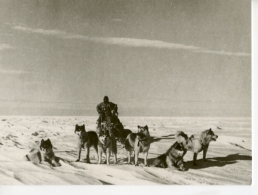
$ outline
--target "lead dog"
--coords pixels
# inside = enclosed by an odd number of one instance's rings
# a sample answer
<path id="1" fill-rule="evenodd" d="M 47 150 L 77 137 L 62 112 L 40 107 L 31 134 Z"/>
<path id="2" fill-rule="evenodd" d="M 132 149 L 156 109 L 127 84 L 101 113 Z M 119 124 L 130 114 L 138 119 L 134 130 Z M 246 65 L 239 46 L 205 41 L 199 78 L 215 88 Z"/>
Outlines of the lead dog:
<path id="1" fill-rule="evenodd" d="M 206 156 L 210 142 L 212 141 L 216 141 L 216 140 L 218 137 L 218 135 L 215 135 L 211 128 L 209 129 L 204 131 L 199 135 L 193 134 L 195 135 L 191 135 L 186 146 L 188 151 L 192 151 L 194 153 L 193 158 L 193 166 L 197 166 L 197 163 L 196 163 L 198 152 L 199 154 L 202 150 L 203 152 L 203 161 L 206 162 Z"/>
<path id="2" fill-rule="evenodd" d="M 138 132 L 136 133 L 130 133 L 127 137 L 125 143 L 125 148 L 128 153 L 128 164 L 132 163 L 131 162 L 131 151 L 134 151 L 135 161 L 135 166 L 138 166 L 138 159 L 139 153 L 144 153 L 144 162 L 145 166 L 148 166 L 147 161 L 148 152 L 150 147 L 150 136 L 149 132 L 148 127 L 147 125 L 143 127 L 142 127 L 138 125 Z"/>
<path id="3" fill-rule="evenodd" d="M 104 152 L 106 155 L 106 162 L 109 166 L 110 162 L 110 158 L 111 152 L 112 152 L 114 156 L 114 161 L 116 165 L 117 161 L 117 151 L 116 144 L 114 147 L 114 145 L 116 142 L 115 138 L 110 136 L 110 131 L 105 129 L 100 131 L 98 139 L 98 164 L 100 164 L 102 159 L 102 153 Z"/>

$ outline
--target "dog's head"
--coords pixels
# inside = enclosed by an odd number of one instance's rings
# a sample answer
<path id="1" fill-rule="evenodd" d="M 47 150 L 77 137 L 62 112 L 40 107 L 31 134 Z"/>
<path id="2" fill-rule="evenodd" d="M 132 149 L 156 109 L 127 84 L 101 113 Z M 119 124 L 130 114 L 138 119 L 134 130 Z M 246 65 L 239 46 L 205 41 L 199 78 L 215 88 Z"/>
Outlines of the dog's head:
<path id="1" fill-rule="evenodd" d="M 181 144 L 186 148 L 187 143 L 188 145 L 188 141 L 189 139 L 187 133 L 186 135 L 183 131 L 179 131 L 177 132 L 175 138 L 176 136 L 176 141 Z"/>
<path id="2" fill-rule="evenodd" d="M 142 140 L 143 140 L 149 137 L 149 132 L 147 124 L 146 126 L 139 126 L 138 124 L 138 130 L 137 135 L 141 141 Z"/>
<path id="3" fill-rule="evenodd" d="M 184 149 L 185 151 L 183 144 L 181 143 L 177 143 L 179 144 L 176 144 L 174 149 L 176 153 L 176 157 L 182 157 L 184 153 Z"/>
<path id="4" fill-rule="evenodd" d="M 40 150 L 45 154 L 46 154 L 52 151 L 53 146 L 52 145 L 50 139 L 48 139 L 46 140 L 42 139 L 40 145 Z"/>
<path id="5" fill-rule="evenodd" d="M 78 136 L 80 139 L 85 132 L 86 132 L 84 123 L 82 126 L 80 126 L 77 124 L 76 124 L 74 133 L 78 135 Z"/>
<path id="6" fill-rule="evenodd" d="M 99 139 L 100 143 L 105 146 L 108 146 L 111 141 L 110 135 L 108 130 L 102 130 L 101 132 L 100 130 Z"/>
<path id="7" fill-rule="evenodd" d="M 208 144 L 212 141 L 216 141 L 218 137 L 218 135 L 215 135 L 211 128 L 207 130 L 205 130 L 205 131 L 201 133 L 201 138 L 200 138 L 203 143 L 204 144 Z"/>
<path id="8" fill-rule="evenodd" d="M 149 133 L 148 126 L 147 125 L 142 127 L 143 126 L 139 126 L 138 124 L 138 133 L 144 133 L 142 134 L 148 135 Z"/>

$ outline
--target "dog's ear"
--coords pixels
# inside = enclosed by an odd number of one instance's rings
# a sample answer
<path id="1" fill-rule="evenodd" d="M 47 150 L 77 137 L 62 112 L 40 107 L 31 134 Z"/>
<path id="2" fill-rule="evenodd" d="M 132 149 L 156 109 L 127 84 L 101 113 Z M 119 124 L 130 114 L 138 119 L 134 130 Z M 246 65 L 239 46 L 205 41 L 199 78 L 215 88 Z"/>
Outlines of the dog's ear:
<path id="1" fill-rule="evenodd" d="M 182 136 L 183 132 L 181 131 L 177 131 L 175 136 L 177 137 L 178 136 Z"/>
<path id="2" fill-rule="evenodd" d="M 49 138 L 47 141 L 51 148 L 53 148 L 52 144 Z"/>
<path id="3" fill-rule="evenodd" d="M 76 124 L 75 128 L 74 133 L 76 133 L 76 131 L 78 128 L 78 124 Z"/>
<path id="4" fill-rule="evenodd" d="M 192 135 L 187 139 L 190 140 L 194 139 L 194 135 Z"/>
<path id="5" fill-rule="evenodd" d="M 148 132 L 148 126 L 147 125 L 143 128 L 147 129 Z"/>
<path id="6" fill-rule="evenodd" d="M 49 138 L 45 141 L 48 142 L 50 145 L 51 143 L 51 142 Z"/>
<path id="7" fill-rule="evenodd" d="M 85 125 L 84 123 L 83 126 L 82 126 L 84 131 L 86 132 Z"/>
<path id="8" fill-rule="evenodd" d="M 187 142 L 189 138 L 188 139 L 188 135 L 183 132 L 182 133 L 183 138 L 184 137 Z"/>
<path id="9" fill-rule="evenodd" d="M 187 134 L 186 134 L 182 131 L 177 131 L 176 136 L 175 136 L 178 143 L 183 144 L 183 145 L 188 143 L 188 139 L 189 139 Z"/>
<path id="10" fill-rule="evenodd" d="M 141 128 L 139 125 L 137 126 L 138 128 L 137 132 L 140 132 L 140 128 Z"/>

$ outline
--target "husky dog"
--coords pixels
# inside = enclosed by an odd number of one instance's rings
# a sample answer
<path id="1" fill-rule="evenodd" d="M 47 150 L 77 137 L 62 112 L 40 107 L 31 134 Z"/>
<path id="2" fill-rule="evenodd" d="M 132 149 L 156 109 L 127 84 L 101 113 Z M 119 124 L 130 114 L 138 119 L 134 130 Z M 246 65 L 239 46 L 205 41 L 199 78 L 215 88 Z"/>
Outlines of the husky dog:
<path id="1" fill-rule="evenodd" d="M 27 161 L 32 161 L 35 163 L 40 163 L 47 162 L 49 165 L 54 167 L 61 166 L 61 165 L 55 155 L 53 151 L 53 147 L 51 143 L 50 139 L 44 140 L 42 138 L 39 149 L 34 148 L 25 156 Z"/>
<path id="2" fill-rule="evenodd" d="M 125 148 L 128 153 L 128 164 L 132 163 L 131 162 L 131 151 L 134 151 L 135 161 L 135 166 L 138 166 L 138 157 L 140 152 L 143 153 L 144 153 L 145 159 L 144 157 L 144 162 L 145 166 L 148 166 L 147 161 L 148 152 L 150 147 L 150 136 L 149 132 L 148 127 L 147 125 L 143 127 L 138 125 L 138 132 L 136 133 L 130 133 L 127 137 L 125 143 Z"/>
<path id="3" fill-rule="evenodd" d="M 116 144 L 115 139 L 116 138 L 112 137 L 111 138 L 110 131 L 105 129 L 106 130 L 101 130 L 99 134 L 98 141 L 98 162 L 100 165 L 102 158 L 102 153 L 105 153 L 106 155 L 106 162 L 109 166 L 110 162 L 110 158 L 111 152 L 112 152 L 114 156 L 114 161 L 116 165 L 117 161 L 117 153 L 116 146 L 113 145 Z"/>
<path id="4" fill-rule="evenodd" d="M 133 132 L 129 129 L 124 129 L 123 125 L 121 124 L 123 123 L 113 123 L 113 133 L 115 137 L 117 140 L 118 141 L 123 145 L 125 144 L 126 137 L 131 133 Z"/>
<path id="5" fill-rule="evenodd" d="M 97 132 L 91 131 L 86 132 L 85 127 L 85 125 L 80 126 L 77 124 L 76 124 L 74 133 L 78 135 L 78 147 L 79 149 L 78 158 L 76 161 L 76 162 L 80 161 L 81 151 L 82 148 L 86 148 L 86 158 L 84 159 L 86 163 L 90 163 L 89 155 L 90 153 L 90 147 L 92 147 L 93 146 L 97 154 L 98 154 L 98 137 L 96 133 Z M 98 158 L 98 155 L 97 156 Z"/>
<path id="6" fill-rule="evenodd" d="M 120 137 L 118 139 L 119 142 L 124 145 L 126 140 L 127 136 L 133 132 L 129 129 L 124 129 L 120 131 Z"/>
<path id="7" fill-rule="evenodd" d="M 187 150 L 191 151 L 194 153 L 193 158 L 193 166 L 197 166 L 196 160 L 197 158 L 198 152 L 199 154 L 202 150 L 203 152 L 203 161 L 206 162 L 206 155 L 208 150 L 209 144 L 212 141 L 216 141 L 216 140 L 218 137 L 218 135 L 215 135 L 211 128 L 209 129 L 204 131 L 199 135 L 191 135 L 189 139 L 186 148 L 187 146 Z"/>
<path id="8" fill-rule="evenodd" d="M 178 170 L 183 171 L 187 170 L 186 169 L 185 164 L 183 160 L 183 156 L 184 156 L 186 150 L 183 145 L 182 143 L 175 142 L 167 151 L 167 152 L 157 157 L 154 161 L 152 165 L 153 166 L 155 167 L 168 168 L 166 167 L 171 168 L 172 166 L 178 168 Z"/>

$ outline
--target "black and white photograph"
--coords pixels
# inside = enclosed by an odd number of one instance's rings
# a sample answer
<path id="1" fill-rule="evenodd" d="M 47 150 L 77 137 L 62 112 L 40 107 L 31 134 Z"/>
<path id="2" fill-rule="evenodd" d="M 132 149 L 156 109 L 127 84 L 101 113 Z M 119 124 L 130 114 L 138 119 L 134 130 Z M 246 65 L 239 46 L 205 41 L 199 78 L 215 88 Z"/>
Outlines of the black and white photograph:
<path id="1" fill-rule="evenodd" d="M 252 48 L 252 25 L 251 21 L 252 1 L 243 0 L 48 0 L 0 0 L 0 185 L 110 185 L 135 186 L 170 185 L 203 186 L 220 185 L 227 186 L 252 185 Z"/>

